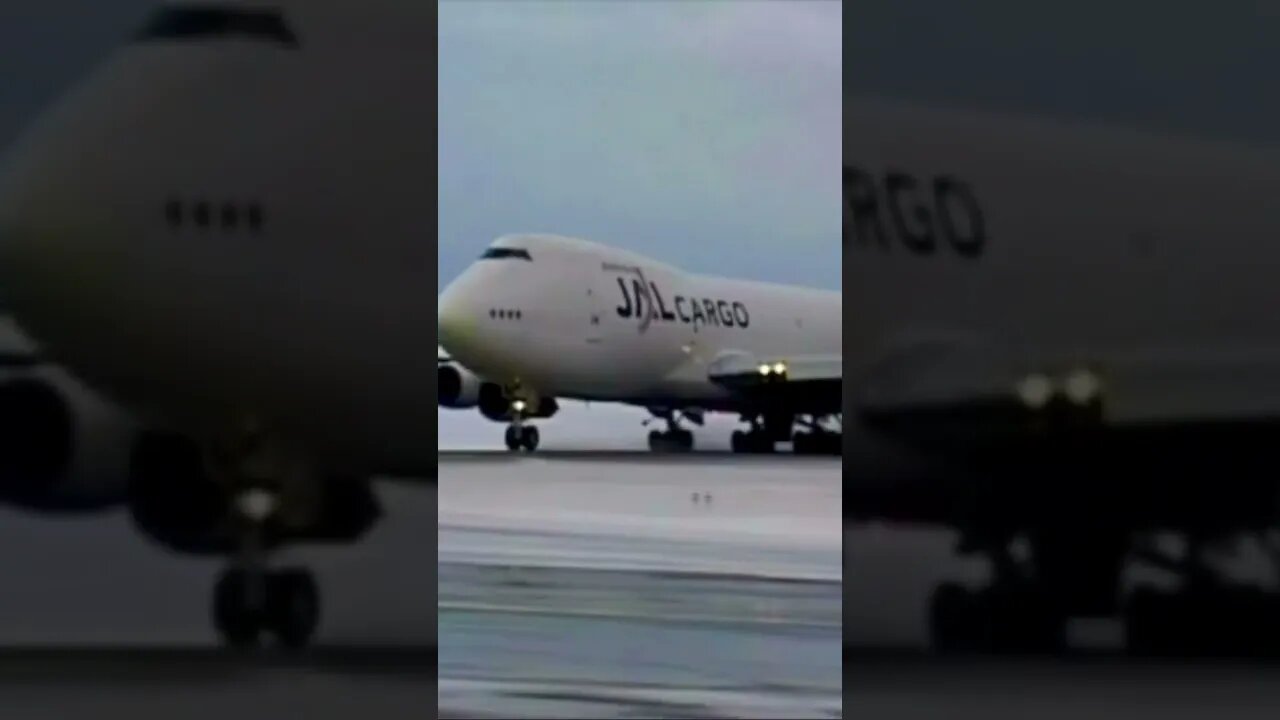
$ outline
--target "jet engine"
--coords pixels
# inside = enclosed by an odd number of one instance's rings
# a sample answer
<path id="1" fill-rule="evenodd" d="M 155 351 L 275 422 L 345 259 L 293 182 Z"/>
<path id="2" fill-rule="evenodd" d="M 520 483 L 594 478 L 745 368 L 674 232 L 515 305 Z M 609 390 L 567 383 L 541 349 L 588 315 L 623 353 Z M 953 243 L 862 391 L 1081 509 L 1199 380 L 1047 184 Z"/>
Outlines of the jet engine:
<path id="1" fill-rule="evenodd" d="M 479 403 L 481 389 L 484 384 L 478 377 L 455 363 L 438 363 L 438 405 L 453 409 L 468 409 L 476 407 Z"/>
<path id="2" fill-rule="evenodd" d="M 61 369 L 29 359 L 0 368 L 0 503 L 46 513 L 74 513 L 103 509 L 126 502 L 128 495 L 129 455 L 137 427 L 131 416 L 96 394 Z"/>

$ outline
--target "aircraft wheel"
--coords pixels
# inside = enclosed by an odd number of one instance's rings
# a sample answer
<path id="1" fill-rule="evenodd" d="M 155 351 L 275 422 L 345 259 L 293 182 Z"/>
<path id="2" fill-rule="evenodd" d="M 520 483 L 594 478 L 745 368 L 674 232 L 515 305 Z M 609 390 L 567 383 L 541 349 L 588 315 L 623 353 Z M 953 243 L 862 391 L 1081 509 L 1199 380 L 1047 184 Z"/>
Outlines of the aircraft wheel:
<path id="1" fill-rule="evenodd" d="M 513 426 L 509 426 L 506 430 L 505 437 L 506 447 L 513 452 L 518 451 L 522 445 L 522 438 L 519 427 Z"/>
<path id="2" fill-rule="evenodd" d="M 799 455 L 816 455 L 822 453 L 825 439 L 824 434 L 809 432 L 796 432 L 793 437 L 793 453 Z"/>
<path id="3" fill-rule="evenodd" d="M 664 434 L 659 431 L 655 430 L 649 433 L 648 438 L 650 452 L 659 453 L 666 451 Z"/>
<path id="4" fill-rule="evenodd" d="M 957 583 L 942 583 L 935 591 L 931 599 L 929 621 L 931 641 L 935 651 L 944 654 L 953 654 L 974 652 L 981 649 L 981 615 L 976 595 Z"/>
<path id="5" fill-rule="evenodd" d="M 955 583 L 944 583 L 938 587 L 932 598 L 929 619 L 931 640 L 936 652 L 946 654 L 983 653 L 1059 653 L 1065 646 L 1065 617 L 1055 611 L 1048 598 L 1033 587 L 999 584 L 977 592 L 970 591 Z"/>
<path id="6" fill-rule="evenodd" d="M 1179 627 L 1172 597 L 1150 586 L 1144 585 L 1135 588 L 1127 600 L 1123 612 L 1126 651 L 1130 654 L 1140 656 L 1157 656 L 1175 652 L 1179 644 L 1175 635 Z"/>
<path id="7" fill-rule="evenodd" d="M 247 573 L 238 569 L 229 569 L 222 573 L 216 583 L 213 595 L 213 619 L 215 627 L 225 644 L 233 648 L 247 648 L 257 644 L 261 628 L 261 618 L 249 601 Z"/>
<path id="8" fill-rule="evenodd" d="M 679 430 L 675 432 L 675 440 L 679 450 L 687 452 L 693 450 L 695 443 L 695 439 L 693 433 L 687 430 Z"/>
<path id="9" fill-rule="evenodd" d="M 305 569 L 289 569 L 275 573 L 268 578 L 267 615 L 272 630 L 283 647 L 291 649 L 298 649 L 308 645 L 319 625 L 320 613 L 320 594 L 313 575 Z"/>
<path id="10" fill-rule="evenodd" d="M 1052 654 L 1062 652 L 1066 646 L 1066 617 L 1056 610 L 1049 595 L 1035 585 L 1011 584 L 991 586 L 984 594 L 983 603 L 988 622 L 990 648 L 998 653 L 1023 653 Z"/>
<path id="11" fill-rule="evenodd" d="M 537 450 L 540 442 L 540 433 L 536 426 L 529 425 L 522 428 L 521 441 L 521 445 L 529 452 L 533 452 Z"/>
<path id="12" fill-rule="evenodd" d="M 684 430 L 675 430 L 668 432 L 651 431 L 649 435 L 649 447 L 652 452 L 659 453 L 674 453 L 691 451 L 694 446 L 694 437 L 692 432 Z"/>
<path id="13" fill-rule="evenodd" d="M 765 432 L 753 432 L 735 431 L 731 439 L 733 452 L 743 454 L 768 454 L 774 452 L 774 444 Z"/>

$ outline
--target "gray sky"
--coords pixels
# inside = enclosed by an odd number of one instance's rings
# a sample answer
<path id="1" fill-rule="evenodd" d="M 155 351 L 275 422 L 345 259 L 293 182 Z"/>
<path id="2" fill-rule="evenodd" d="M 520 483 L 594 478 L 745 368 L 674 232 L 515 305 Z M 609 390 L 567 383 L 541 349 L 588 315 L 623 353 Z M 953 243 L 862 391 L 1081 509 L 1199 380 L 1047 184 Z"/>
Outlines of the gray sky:
<path id="1" fill-rule="evenodd" d="M 838 288 L 839 282 L 840 21 L 839 2 L 773 2 L 754 0 L 727 2 L 440 2 L 439 123 L 440 283 L 453 279 L 496 235 L 517 231 L 546 231 L 580 235 L 640 251 L 697 270 Z"/>

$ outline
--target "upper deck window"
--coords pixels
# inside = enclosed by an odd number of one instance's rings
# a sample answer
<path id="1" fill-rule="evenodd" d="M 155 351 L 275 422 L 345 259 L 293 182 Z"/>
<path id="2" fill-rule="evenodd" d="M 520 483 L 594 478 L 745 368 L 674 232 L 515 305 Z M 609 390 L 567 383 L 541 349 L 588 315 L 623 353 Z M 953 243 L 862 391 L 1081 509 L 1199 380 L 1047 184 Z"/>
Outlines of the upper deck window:
<path id="1" fill-rule="evenodd" d="M 274 10 L 237 7 L 205 6 L 172 6 L 158 10 L 137 36 L 138 41 L 162 41 L 234 39 L 260 41 L 292 48 L 300 46 L 298 38 L 280 12 Z"/>
<path id="2" fill-rule="evenodd" d="M 531 257 L 527 250 L 516 248 L 490 247 L 482 254 L 481 259 L 501 259 L 514 258 L 532 261 Z"/>

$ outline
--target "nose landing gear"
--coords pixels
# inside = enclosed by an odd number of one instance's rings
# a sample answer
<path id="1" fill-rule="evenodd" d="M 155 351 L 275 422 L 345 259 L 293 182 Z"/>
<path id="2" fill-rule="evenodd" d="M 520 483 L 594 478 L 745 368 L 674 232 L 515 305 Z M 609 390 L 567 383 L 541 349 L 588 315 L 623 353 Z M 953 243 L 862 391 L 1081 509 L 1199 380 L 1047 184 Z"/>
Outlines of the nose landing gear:
<path id="1" fill-rule="evenodd" d="M 506 445 L 509 451 L 514 452 L 524 450 L 531 453 L 537 450 L 540 440 L 540 435 L 537 427 L 525 424 L 527 419 L 528 402 L 521 399 L 511 401 L 511 422 L 506 431 L 505 436 Z"/>
<path id="2" fill-rule="evenodd" d="M 214 626 L 226 644 L 234 648 L 248 648 L 256 645 L 264 631 L 272 633 L 283 647 L 296 650 L 307 645 L 317 630 L 320 619 L 320 593 L 313 575 L 304 568 L 291 568 L 268 572 L 267 562 L 269 526 L 277 517 L 282 504 L 281 494 L 276 485 L 287 473 L 281 466 L 268 464 L 275 461 L 253 437 L 249 446 L 235 449 L 232 455 L 214 459 L 222 466 L 214 469 L 233 487 L 231 509 L 234 532 L 239 548 L 234 564 L 222 572 L 213 590 L 212 617 Z"/>

